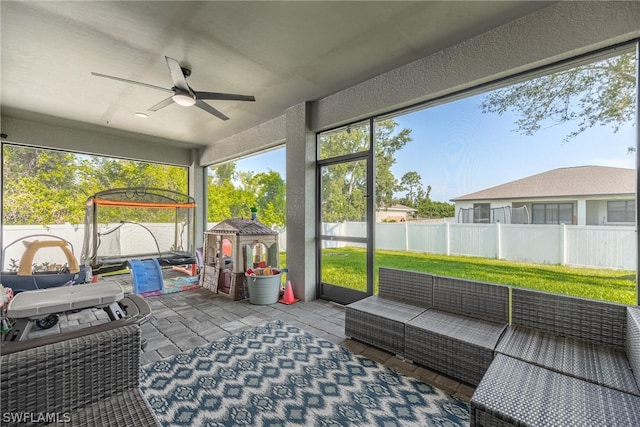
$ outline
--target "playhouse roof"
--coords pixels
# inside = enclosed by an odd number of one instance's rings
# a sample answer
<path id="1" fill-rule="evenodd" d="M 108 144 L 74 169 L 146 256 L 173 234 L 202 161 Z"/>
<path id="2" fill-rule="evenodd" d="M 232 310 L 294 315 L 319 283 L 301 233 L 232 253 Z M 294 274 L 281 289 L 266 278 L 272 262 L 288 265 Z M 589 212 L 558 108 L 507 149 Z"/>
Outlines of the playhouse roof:
<path id="1" fill-rule="evenodd" d="M 257 220 L 237 218 L 231 218 L 223 221 L 212 227 L 207 233 L 218 234 L 254 235 L 277 235 L 278 233 L 265 226 Z"/>

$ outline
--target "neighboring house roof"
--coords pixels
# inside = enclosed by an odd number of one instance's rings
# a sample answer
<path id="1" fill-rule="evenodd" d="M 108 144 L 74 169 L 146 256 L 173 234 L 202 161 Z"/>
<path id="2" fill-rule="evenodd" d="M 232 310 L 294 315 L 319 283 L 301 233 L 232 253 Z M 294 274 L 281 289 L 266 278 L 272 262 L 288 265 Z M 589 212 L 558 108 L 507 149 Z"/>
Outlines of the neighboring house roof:
<path id="1" fill-rule="evenodd" d="M 387 207 L 381 207 L 376 211 L 381 212 L 387 211 L 404 212 L 415 212 L 418 210 L 405 205 L 399 204 L 394 204 L 394 205 Z"/>
<path id="2" fill-rule="evenodd" d="M 632 169 L 598 166 L 579 166 L 555 169 L 455 198 L 451 201 L 487 200 L 559 197 L 594 196 L 609 195 L 635 195 L 636 189 L 636 171 Z"/>

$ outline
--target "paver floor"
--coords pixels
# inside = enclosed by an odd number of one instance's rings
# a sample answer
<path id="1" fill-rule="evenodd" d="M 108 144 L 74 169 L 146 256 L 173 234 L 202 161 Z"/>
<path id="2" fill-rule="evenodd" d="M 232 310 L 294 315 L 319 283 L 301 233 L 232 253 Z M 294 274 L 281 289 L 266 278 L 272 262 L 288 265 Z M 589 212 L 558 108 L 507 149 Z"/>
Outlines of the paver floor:
<path id="1" fill-rule="evenodd" d="M 235 301 L 204 288 L 191 290 L 145 298 L 152 310 L 152 317 L 141 326 L 143 339 L 146 343 L 141 356 L 141 363 L 146 364 L 208 343 L 268 321 L 280 320 L 338 344 L 356 353 L 377 361 L 401 373 L 417 378 L 468 401 L 473 393 L 474 388 L 421 366 L 408 362 L 377 348 L 346 338 L 344 334 L 345 307 L 323 300 L 316 300 L 291 304 L 253 305 L 247 300 Z M 28 337 L 57 333 L 109 321 L 104 311 L 97 309 L 89 309 L 78 312 L 61 315 L 58 325 L 48 331 L 35 329 Z M 126 291 L 130 291 L 127 275 L 118 280 Z"/>

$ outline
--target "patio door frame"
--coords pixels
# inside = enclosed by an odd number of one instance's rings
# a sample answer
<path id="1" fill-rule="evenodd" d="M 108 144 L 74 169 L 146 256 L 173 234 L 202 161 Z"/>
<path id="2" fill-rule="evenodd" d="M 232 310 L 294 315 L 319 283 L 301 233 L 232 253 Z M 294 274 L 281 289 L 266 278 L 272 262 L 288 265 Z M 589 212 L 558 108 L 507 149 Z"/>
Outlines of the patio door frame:
<path id="1" fill-rule="evenodd" d="M 375 218 L 375 176 L 374 118 L 367 119 L 369 127 L 369 150 L 358 152 L 325 159 L 319 159 L 319 151 L 318 134 L 316 134 L 316 193 L 317 197 L 316 204 L 316 249 L 316 297 L 342 304 L 348 304 L 374 294 L 374 274 L 375 246 L 374 242 Z M 366 192 L 366 237 L 358 237 L 326 235 L 322 234 L 322 181 L 321 176 L 323 167 L 352 162 L 365 159 L 367 163 Z M 322 246 L 325 241 L 355 243 L 364 244 L 366 248 L 366 259 L 367 263 L 366 272 L 366 292 L 359 291 L 322 281 Z"/>

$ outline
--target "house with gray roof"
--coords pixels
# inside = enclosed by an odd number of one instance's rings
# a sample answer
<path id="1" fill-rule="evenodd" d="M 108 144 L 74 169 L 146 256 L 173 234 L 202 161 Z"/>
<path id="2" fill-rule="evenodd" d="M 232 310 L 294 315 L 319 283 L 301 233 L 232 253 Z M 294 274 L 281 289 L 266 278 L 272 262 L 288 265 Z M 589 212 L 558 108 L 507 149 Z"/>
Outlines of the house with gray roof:
<path id="1" fill-rule="evenodd" d="M 579 166 L 555 169 L 454 198 L 457 222 L 462 223 L 511 223 L 601 225 L 635 225 L 636 170 L 632 169 L 600 166 Z"/>

